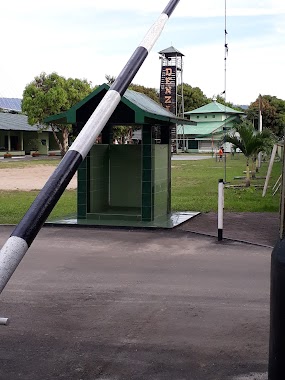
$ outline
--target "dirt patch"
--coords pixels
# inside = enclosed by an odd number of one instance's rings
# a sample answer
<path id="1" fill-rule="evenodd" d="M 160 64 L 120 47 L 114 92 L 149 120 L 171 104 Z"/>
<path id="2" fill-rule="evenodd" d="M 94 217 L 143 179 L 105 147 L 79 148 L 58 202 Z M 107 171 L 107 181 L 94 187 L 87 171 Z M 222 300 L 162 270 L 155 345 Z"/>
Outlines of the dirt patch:
<path id="1" fill-rule="evenodd" d="M 0 190 L 22 190 L 26 191 L 33 190 L 40 190 L 45 184 L 48 179 L 56 168 L 55 166 L 43 165 L 27 167 L 22 168 L 2 169 L 0 171 Z M 67 188 L 69 189 L 73 189 L 77 188 L 77 175 L 75 175 L 69 184 Z"/>

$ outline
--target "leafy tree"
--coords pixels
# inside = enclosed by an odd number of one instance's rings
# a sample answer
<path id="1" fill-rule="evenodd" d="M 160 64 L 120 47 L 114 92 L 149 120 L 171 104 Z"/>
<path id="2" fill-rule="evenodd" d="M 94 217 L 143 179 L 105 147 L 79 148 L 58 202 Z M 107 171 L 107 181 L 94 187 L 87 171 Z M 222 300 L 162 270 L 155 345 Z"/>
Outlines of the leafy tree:
<path id="1" fill-rule="evenodd" d="M 66 111 L 79 101 L 88 95 L 92 90 L 91 83 L 84 79 L 84 80 L 69 78 L 67 79 L 54 72 L 50 74 L 42 73 L 38 76 L 36 76 L 32 82 L 26 85 L 23 95 L 22 106 L 22 111 L 27 114 L 29 124 L 33 125 L 36 124 L 40 130 L 48 127 L 43 123 L 46 117 Z M 51 127 L 56 141 L 63 156 L 68 151 L 68 140 L 69 134 L 72 129 L 70 125 L 53 124 Z M 59 131 L 61 135 L 60 138 L 57 133 Z"/>
<path id="2" fill-rule="evenodd" d="M 131 84 L 129 88 L 131 90 L 143 93 L 144 94 L 158 103 L 160 103 L 159 98 L 159 91 L 154 88 L 147 87 L 140 85 L 135 84 Z"/>
<path id="3" fill-rule="evenodd" d="M 251 103 L 247 111 L 247 119 L 254 122 L 255 128 L 258 128 L 259 108 L 260 106 L 262 113 L 262 121 L 263 127 L 271 130 L 275 134 L 280 137 L 283 137 L 284 133 L 285 123 L 285 101 L 274 96 L 266 95 L 258 97 L 255 101 Z"/>
<path id="4" fill-rule="evenodd" d="M 273 147 L 274 139 L 271 132 L 267 129 L 261 132 L 256 131 L 251 123 L 245 120 L 241 123 L 235 125 L 234 129 L 234 133 L 228 134 L 225 137 L 225 141 L 233 144 L 234 148 L 239 148 L 246 158 L 246 186 L 250 186 L 249 163 L 251 157 L 253 164 L 253 168 L 252 173 L 255 173 L 255 164 L 258 153 L 267 150 L 269 146 Z"/>
<path id="5" fill-rule="evenodd" d="M 158 103 L 159 103 L 159 92 L 155 88 L 145 87 L 146 86 L 131 83 L 129 87 L 129 89 L 137 92 L 140 92 L 146 95 Z M 105 77 L 107 81 L 107 84 L 111 86 L 115 81 L 116 79 L 116 77 L 106 74 Z"/>
<path id="6" fill-rule="evenodd" d="M 186 83 L 183 86 L 184 102 L 184 106 L 185 112 L 191 111 L 211 102 L 212 101 L 208 98 L 206 96 L 199 87 L 193 87 Z M 178 91 L 181 91 L 181 86 L 178 86 Z"/>

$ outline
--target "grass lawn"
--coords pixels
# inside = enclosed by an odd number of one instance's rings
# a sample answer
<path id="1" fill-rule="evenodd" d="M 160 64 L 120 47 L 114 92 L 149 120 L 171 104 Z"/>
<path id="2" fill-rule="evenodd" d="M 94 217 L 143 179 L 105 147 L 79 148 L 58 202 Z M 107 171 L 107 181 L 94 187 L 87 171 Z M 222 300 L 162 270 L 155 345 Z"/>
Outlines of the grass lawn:
<path id="1" fill-rule="evenodd" d="M 37 195 L 39 191 L 0 191 L 0 224 L 17 224 L 21 219 L 30 206 Z M 50 216 L 51 219 L 76 213 L 76 190 L 66 190 L 57 204 Z"/>
<path id="2" fill-rule="evenodd" d="M 30 167 L 42 165 L 54 166 L 58 165 L 61 159 L 60 157 L 55 157 L 57 158 L 49 159 L 41 159 L 21 160 L 12 160 L 6 161 L 5 159 L 0 161 L 0 170 L 3 169 L 21 168 L 26 167 Z"/>
<path id="3" fill-rule="evenodd" d="M 172 209 L 178 211 L 199 211 L 203 212 L 216 211 L 217 207 L 218 179 L 224 178 L 224 162 L 217 162 L 212 158 L 211 159 L 196 161 L 172 161 Z M 276 162 L 273 167 L 273 170 L 269 185 L 271 186 L 268 190 L 266 197 L 262 198 L 262 188 L 254 188 L 253 186 L 249 188 L 235 189 L 231 188 L 225 189 L 225 211 L 248 212 L 278 212 L 279 206 L 279 191 L 274 197 L 271 190 L 281 172 L 281 162 Z M 15 224 L 19 222 L 37 195 L 38 191 L 0 191 L 0 224 Z M 60 217 L 76 213 L 76 190 L 66 190 L 51 215 L 49 219 Z M 232 184 L 241 184 L 243 180 L 234 180 L 234 176 L 242 176 L 245 169 L 245 159 L 241 156 L 238 158 L 232 159 L 228 159 L 226 167 L 226 180 Z M 1 162 L 0 168 L 5 167 L 15 167 L 39 165 L 58 165 L 58 160 L 36 160 L 17 162 L 17 166 L 13 163 L 8 162 L 6 163 Z M 261 170 L 258 176 L 265 176 L 267 171 L 268 163 L 263 163 Z M 264 185 L 264 179 L 255 179 L 252 184 L 257 184 Z"/>
<path id="4" fill-rule="evenodd" d="M 217 162 L 213 158 L 205 160 L 197 161 L 172 161 L 172 210 L 184 211 L 189 210 L 206 212 L 218 210 L 217 209 L 218 179 L 225 179 L 225 167 L 224 162 Z M 266 196 L 262 199 L 262 194 L 263 188 L 256 188 L 252 186 L 249 188 L 236 189 L 232 188 L 225 188 L 225 211 L 230 211 L 241 212 L 245 211 L 250 212 L 277 212 L 279 209 L 279 191 L 273 198 L 271 189 L 281 173 L 281 162 L 276 162 L 273 166 L 272 175 L 269 184 L 270 187 L 267 192 Z M 234 177 L 246 175 L 242 173 L 246 168 L 246 160 L 241 154 L 238 158 L 236 155 L 234 159 L 228 158 L 226 164 L 226 181 L 231 185 L 238 184 L 242 184 L 244 180 L 235 180 Z M 263 163 L 260 171 L 257 176 L 266 176 L 268 163 Z M 257 179 L 252 181 L 252 185 L 260 185 L 264 186 L 265 179 Z"/>

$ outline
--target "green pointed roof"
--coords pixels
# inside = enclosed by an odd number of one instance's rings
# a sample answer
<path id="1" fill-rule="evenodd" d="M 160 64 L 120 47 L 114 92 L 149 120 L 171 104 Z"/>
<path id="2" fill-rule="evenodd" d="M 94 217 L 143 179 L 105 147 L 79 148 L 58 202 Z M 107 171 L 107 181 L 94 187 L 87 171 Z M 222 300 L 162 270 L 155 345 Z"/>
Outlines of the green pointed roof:
<path id="1" fill-rule="evenodd" d="M 228 107 L 215 101 L 212 102 L 194 110 L 187 112 L 185 112 L 186 115 L 197 114 L 215 113 L 234 114 L 244 114 L 244 112 L 235 110 L 235 109 Z"/>
<path id="2" fill-rule="evenodd" d="M 115 125 L 149 124 L 158 122 L 169 124 L 185 124 L 196 125 L 196 122 L 191 121 L 188 119 L 178 117 L 144 94 L 131 90 L 127 89 L 115 111 L 110 118 L 109 123 Z M 86 122 L 93 112 L 100 102 L 103 97 L 109 89 L 109 85 L 104 83 L 85 98 L 66 111 L 56 115 L 52 115 L 44 119 L 44 123 L 69 124 L 73 124 L 77 122 Z"/>
<path id="3" fill-rule="evenodd" d="M 172 46 L 159 52 L 159 54 L 162 54 L 166 56 L 166 57 L 169 56 L 184 56 L 184 54 L 183 54 L 175 48 Z"/>

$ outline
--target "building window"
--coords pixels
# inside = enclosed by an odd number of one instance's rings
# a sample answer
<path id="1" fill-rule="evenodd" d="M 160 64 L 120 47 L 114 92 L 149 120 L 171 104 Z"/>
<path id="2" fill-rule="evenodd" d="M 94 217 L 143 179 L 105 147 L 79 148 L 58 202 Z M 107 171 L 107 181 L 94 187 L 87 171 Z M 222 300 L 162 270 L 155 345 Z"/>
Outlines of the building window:
<path id="1" fill-rule="evenodd" d="M 197 116 L 197 119 L 199 119 L 199 116 Z"/>
<path id="2" fill-rule="evenodd" d="M 207 118 L 207 115 L 205 115 L 205 118 Z"/>
<path id="3" fill-rule="evenodd" d="M 214 118 L 217 116 L 215 115 L 211 116 Z"/>

